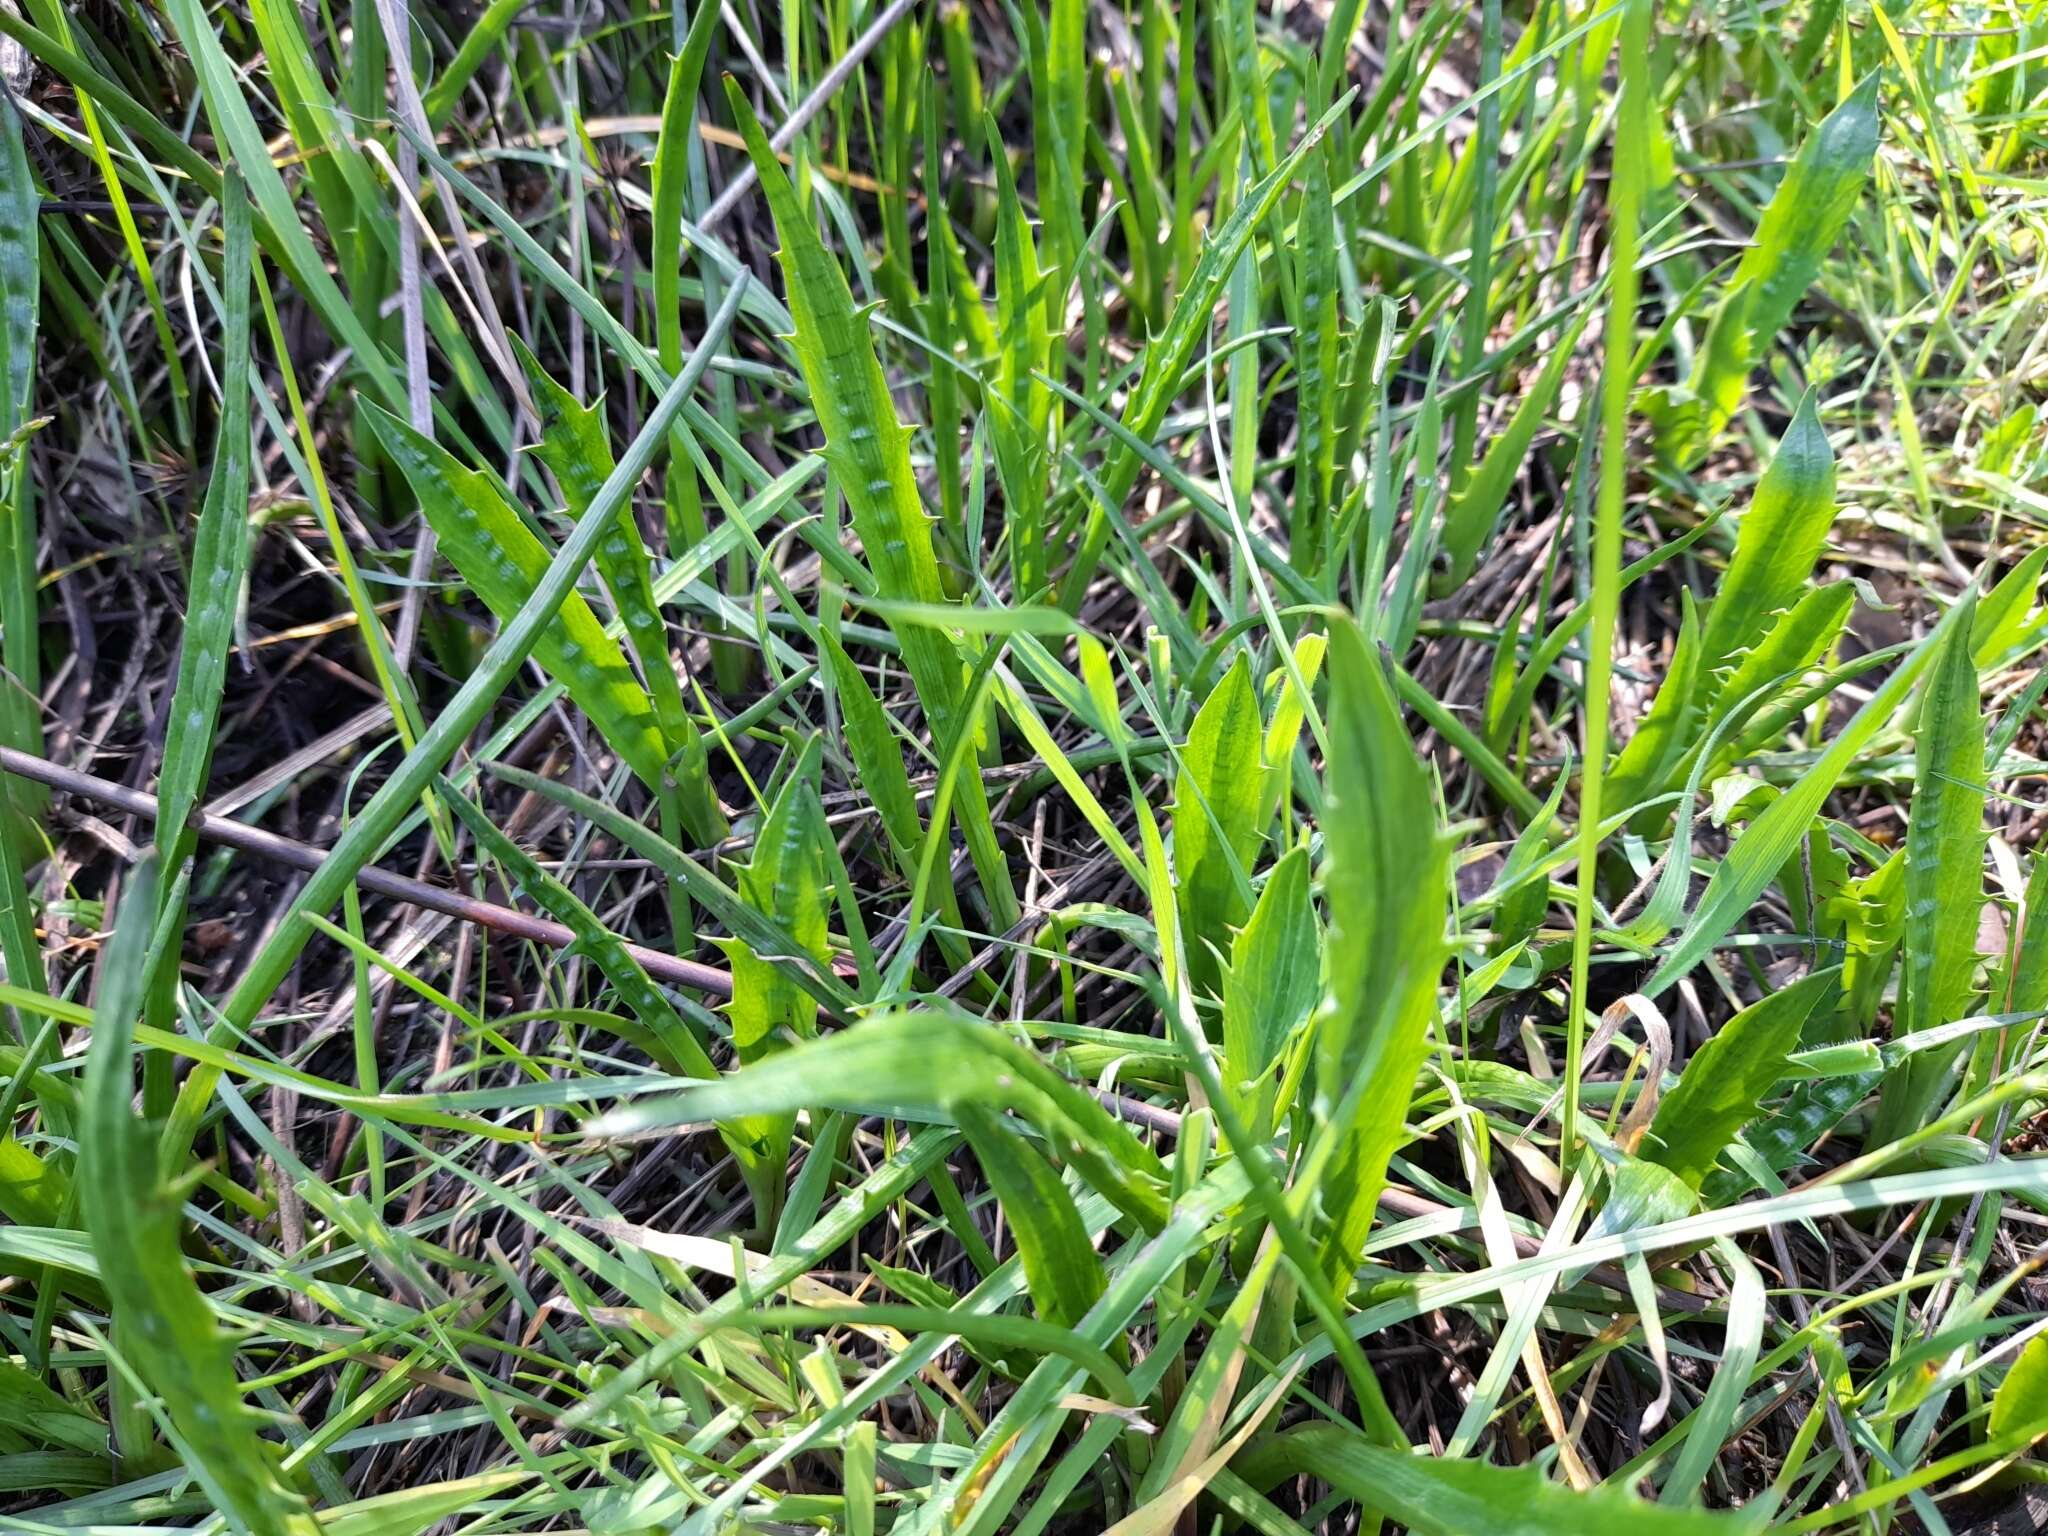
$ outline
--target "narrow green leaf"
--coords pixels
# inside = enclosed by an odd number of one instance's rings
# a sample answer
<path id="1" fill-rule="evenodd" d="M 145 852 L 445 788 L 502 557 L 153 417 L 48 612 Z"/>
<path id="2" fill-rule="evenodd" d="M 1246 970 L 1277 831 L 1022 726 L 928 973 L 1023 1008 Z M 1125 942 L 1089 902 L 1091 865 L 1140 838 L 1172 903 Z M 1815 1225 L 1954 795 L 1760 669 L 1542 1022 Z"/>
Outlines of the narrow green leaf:
<path id="1" fill-rule="evenodd" d="M 820 639 L 832 673 L 847 744 L 864 791 L 878 813 L 900 870 L 910 879 L 915 878 L 917 852 L 923 844 L 924 831 L 898 739 L 865 676 L 833 634 L 821 630 Z"/>
<path id="2" fill-rule="evenodd" d="M 1961 605 L 1947 612 L 1936 628 L 1891 674 L 1800 778 L 1747 827 L 1718 866 L 1683 932 L 1641 990 L 1653 998 L 1685 975 L 1740 921 L 1796 848 L 1849 764 L 1891 719 L 1915 683 L 1955 629 Z"/>
<path id="3" fill-rule="evenodd" d="M 786 931 L 800 953 L 822 963 L 829 961 L 828 922 L 829 899 L 823 849 L 829 838 L 816 786 L 822 741 L 813 736 L 757 830 L 750 861 L 735 872 L 738 898 Z M 772 954 L 762 955 L 744 937 L 719 940 L 733 971 L 733 997 L 726 1010 L 732 1024 L 734 1049 L 742 1064 L 754 1063 L 816 1033 L 817 1001 Z M 756 1199 L 758 1226 L 769 1231 L 782 1206 L 794 1121 L 793 1112 L 733 1117 L 733 1130 L 749 1144 L 741 1161 Z"/>
<path id="4" fill-rule="evenodd" d="M 1090 1185 L 1149 1231 L 1166 1221 L 1166 1170 L 1156 1155 L 1086 1090 L 1062 1078 L 1040 1056 L 989 1025 L 945 1012 L 889 1013 L 762 1061 L 720 1082 L 614 1111 L 592 1126 L 593 1135 L 627 1135 L 653 1127 L 828 1107 L 947 1122 L 961 1102 L 1011 1110 L 1030 1122 Z"/>
<path id="5" fill-rule="evenodd" d="M 578 948 L 588 955 L 647 1032 L 657 1049 L 657 1059 L 675 1073 L 713 1079 L 719 1075 L 697 1038 L 621 940 L 560 881 L 545 871 L 447 778 L 437 779 L 441 794 L 490 857 L 504 865 L 528 896 L 576 935 Z"/>
<path id="6" fill-rule="evenodd" d="M 1950 616 L 1955 625 L 1930 676 L 1915 744 L 1914 793 L 1908 820 L 1905 855 L 1905 916 L 1899 1033 L 1909 1035 L 1947 1023 L 1966 1013 L 1978 961 L 1977 938 L 1983 901 L 1984 813 L 1987 797 L 1984 730 L 1979 681 L 1971 645 L 1975 598 L 1967 594 Z M 1885 1141 L 1911 1131 L 1934 1113 L 1963 1044 L 1911 1056 L 1888 1075 L 1874 1133 Z"/>
<path id="7" fill-rule="evenodd" d="M 1476 470 L 1453 495 L 1443 518 L 1440 547 L 1444 563 L 1432 577 L 1432 591 L 1439 596 L 1455 591 L 1470 577 L 1479 557 L 1491 540 L 1516 477 L 1520 475 L 1535 436 L 1548 416 L 1576 351 L 1576 345 L 1596 307 L 1586 303 L 1556 340 L 1547 362 L 1521 397 L 1507 428 L 1493 439 Z"/>
<path id="8" fill-rule="evenodd" d="M 0 740 L 15 748 L 40 755 L 43 748 L 40 700 L 42 660 L 38 639 L 37 526 L 26 446 L 19 438 L 30 418 L 41 290 L 38 230 L 40 198 L 27 161 L 20 116 L 12 96 L 0 104 L 0 442 L 8 449 L 0 471 L 0 672 Z M 25 848 L 32 845 L 18 835 L 41 821 L 48 791 L 19 780 L 7 793 L 14 805 L 0 804 L 5 835 Z M 24 984 L 41 980 L 39 976 L 22 976 Z"/>
<path id="9" fill-rule="evenodd" d="M 596 562 L 615 603 L 639 664 L 677 785 L 680 810 L 690 836 L 703 848 L 721 841 L 729 829 L 710 781 L 708 759 L 697 727 L 685 703 L 670 652 L 669 637 L 654 590 L 652 564 L 629 503 L 620 507 L 597 551 Z M 602 413 L 585 406 L 549 375 L 522 342 L 515 341 L 542 423 L 542 438 L 535 448 L 562 487 L 572 517 L 582 519 L 614 466 Z"/>
<path id="10" fill-rule="evenodd" d="M 248 502 L 251 467 L 250 324 L 251 235 L 248 205 L 238 176 L 231 171 L 225 183 L 223 280 L 227 309 L 222 346 L 222 410 L 212 472 L 205 494 L 193 550 L 187 610 L 158 786 L 160 847 L 178 849 L 186 823 L 202 796 L 212 755 L 236 613 L 247 576 L 251 545 Z"/>
<path id="11" fill-rule="evenodd" d="M 1347 108 L 1356 91 L 1347 91 L 1308 131 L 1287 158 L 1245 192 L 1229 216 L 1206 245 L 1178 296 L 1164 332 L 1147 346 L 1141 374 L 1120 420 L 1132 440 L 1148 445 L 1156 435 L 1182 385 L 1187 366 L 1200 342 L 1210 334 L 1220 295 L 1245 248 L 1307 158 Z M 1060 586 L 1060 605 L 1073 613 L 1092 580 L 1109 537 L 1108 515 L 1099 504 L 1091 513 L 1081 548 Z M 1121 435 L 1114 440 L 1101 473 L 1102 505 L 1120 510 L 1145 462 Z"/>
<path id="12" fill-rule="evenodd" d="M 843 271 L 820 242 L 737 81 L 728 80 L 728 95 L 774 217 L 800 368 L 826 441 L 824 455 L 836 478 L 883 599 L 942 605 L 948 599 L 939 575 L 930 519 L 921 503 L 909 457 L 910 432 L 897 418 L 886 378 Z M 905 625 L 898 631 L 905 663 L 941 743 L 971 725 L 957 717 L 966 699 L 959 655 L 947 639 L 929 625 Z M 961 826 L 998 929 L 1014 924 L 1018 910 L 1008 867 L 997 842 L 981 778 L 967 773 L 954 788 Z"/>

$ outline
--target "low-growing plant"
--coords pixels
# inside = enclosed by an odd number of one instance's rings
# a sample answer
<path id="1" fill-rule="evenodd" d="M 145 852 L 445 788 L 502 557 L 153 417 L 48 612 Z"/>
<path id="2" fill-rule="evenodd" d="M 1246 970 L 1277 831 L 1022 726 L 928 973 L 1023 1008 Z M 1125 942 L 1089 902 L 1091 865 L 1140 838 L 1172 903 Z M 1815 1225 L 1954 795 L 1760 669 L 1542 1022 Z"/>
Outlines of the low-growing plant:
<path id="1" fill-rule="evenodd" d="M 2007 1531 L 2033 1519 L 2048 1412 L 2034 1229 L 2048 1206 L 2048 862 L 2040 852 L 2046 570 L 2037 325 L 2048 211 L 2040 17 L 2028 8 L 1509 3 L 1291 10 L 1242 0 L 573 8 L 24 3 L 0 22 L 0 1406 L 0 1525 L 20 1531 L 926 1533 Z"/>

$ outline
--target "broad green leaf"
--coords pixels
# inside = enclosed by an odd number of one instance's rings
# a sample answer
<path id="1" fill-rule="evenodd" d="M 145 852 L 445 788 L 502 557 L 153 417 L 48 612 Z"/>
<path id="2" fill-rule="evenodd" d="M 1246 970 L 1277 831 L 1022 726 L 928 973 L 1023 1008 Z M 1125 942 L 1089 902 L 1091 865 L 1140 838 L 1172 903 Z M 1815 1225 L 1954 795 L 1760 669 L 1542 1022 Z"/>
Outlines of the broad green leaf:
<path id="1" fill-rule="evenodd" d="M 497 763 L 491 768 L 494 776 L 557 802 L 594 824 L 670 877 L 681 882 L 694 900 L 758 955 L 778 957 L 793 980 L 817 1001 L 836 1010 L 851 1012 L 857 1004 L 853 994 L 828 967 L 818 964 L 788 930 L 763 909 L 753 906 L 707 867 L 607 801 L 578 792 L 554 780 Z"/>
<path id="2" fill-rule="evenodd" d="M 446 451 L 379 407 L 364 401 L 367 416 L 390 459 L 405 473 L 445 554 L 490 610 L 507 622 L 526 605 L 556 555 L 526 524 L 486 475 L 464 468 Z M 607 743 L 643 783 L 658 790 L 663 782 L 666 754 L 647 693 L 580 593 L 567 594 L 533 648 L 547 674 L 561 683 Z M 614 536 L 608 523 L 603 537 Z"/>
<path id="3" fill-rule="evenodd" d="M 320 1526 L 303 1497 L 281 1477 L 272 1450 L 259 1436 L 260 1416 L 243 1401 L 235 1367 L 236 1348 L 188 1270 L 181 1251 L 182 1193 L 159 1173 L 157 1137 L 134 1113 L 133 1044 L 145 983 L 145 961 L 157 908 L 157 866 L 153 855 L 132 872 L 114 934 L 103 956 L 83 1105 L 81 1203 L 123 1351 L 145 1388 L 159 1397 L 187 1463 L 214 1505 L 254 1536 L 319 1536 Z"/>
<path id="4" fill-rule="evenodd" d="M 2048 1336 L 2037 1335 L 2024 1346 L 1993 1394 L 1987 1429 L 1988 1436 L 1994 1439 L 2028 1425 L 2048 1422 Z"/>
<path id="5" fill-rule="evenodd" d="M 65 1223 L 73 1182 L 61 1165 L 54 1165 L 9 1135 L 0 1137 L 0 1215 L 20 1226 L 60 1226 Z"/>
<path id="6" fill-rule="evenodd" d="M 1282 665 L 1267 676 L 1267 690 L 1278 690 L 1264 738 L 1263 757 L 1267 769 L 1257 825 L 1266 829 L 1292 792 L 1295 754 L 1306 715 L 1307 702 L 1296 687 L 1288 669 Z M 1320 634 L 1307 634 L 1295 643 L 1293 661 L 1302 682 L 1314 689 L 1327 649 L 1327 638 Z"/>
<path id="7" fill-rule="evenodd" d="M 1987 835 L 1983 815 L 1987 797 L 1980 685 L 1969 642 L 1974 603 L 1968 597 L 1956 607 L 1959 619 L 1930 678 L 1915 742 L 1914 793 L 1908 821 L 1905 868 L 1906 909 L 1904 1029 L 1909 1033 L 1948 1022 L 1964 1013 L 1977 960 L 1976 941 L 1983 898 L 1982 857 Z"/>
<path id="8" fill-rule="evenodd" d="M 1275 1085 L 1266 1077 L 1285 1043 L 1313 1009 L 1321 990 L 1320 936 L 1309 891 L 1309 856 L 1306 848 L 1292 849 L 1268 874 L 1256 908 L 1235 940 L 1223 982 L 1223 1066 L 1226 1084 L 1243 1095 L 1242 1112 L 1258 1137 L 1268 1129 Z"/>
<path id="9" fill-rule="evenodd" d="M 1333 1286 L 1347 1284 L 1373 1219 L 1390 1157 L 1403 1138 L 1407 1109 L 1424 1056 L 1447 948 L 1449 840 L 1440 828 L 1430 776 L 1418 759 L 1382 667 L 1353 622 L 1340 619 L 1332 626 L 1329 665 L 1331 683 L 1330 754 L 1325 769 L 1325 886 L 1330 918 L 1326 955 L 1330 996 L 1321 1019 L 1316 1049 L 1316 1108 L 1326 1116 L 1356 1079 L 1368 1084 L 1357 1120 L 1347 1128 L 1320 1190 L 1330 1223 L 1321 1240 L 1324 1269 Z"/>
<path id="10" fill-rule="evenodd" d="M 1709 609 L 1703 640 L 1704 676 L 1720 681 L 1720 673 L 1763 636 L 1778 616 L 1806 592 L 1835 514 L 1835 468 L 1832 450 L 1818 417 L 1813 391 L 1803 397 L 1756 489 L 1750 508 L 1738 524 L 1736 549 Z"/>
<path id="11" fill-rule="evenodd" d="M 1074 1207 L 1072 1196 L 1045 1158 L 1029 1141 L 1004 1124 L 1004 1117 L 982 1105 L 965 1100 L 953 1110 L 1004 1213 L 1024 1269 L 1037 1315 L 1047 1322 L 1070 1328 L 1077 1326 L 1102 1293 L 1103 1277 L 1100 1263 Z"/>
<path id="12" fill-rule="evenodd" d="M 1839 983 L 1838 972 L 1824 970 L 1771 993 L 1722 1025 L 1688 1062 L 1677 1086 L 1661 1101 L 1639 1156 L 1669 1169 L 1693 1189 L 1698 1189 L 1727 1147 L 1755 1116 L 1763 1099 L 1784 1075 L 1787 1059 L 1798 1048 L 1807 1017 L 1819 999 Z"/>
<path id="13" fill-rule="evenodd" d="M 1178 899 L 1190 976 L 1199 991 L 1215 991 L 1220 978 L 1218 955 L 1228 953 L 1231 934 L 1248 915 L 1247 877 L 1263 835 L 1263 722 L 1247 656 L 1242 652 L 1197 713 L 1181 756 L 1173 808 L 1174 858 Z"/>
<path id="14" fill-rule="evenodd" d="M 1972 634 L 1973 657 L 1981 670 L 2009 659 L 2009 654 L 2035 640 L 2048 626 L 2048 612 L 2037 616 L 2034 612 L 2044 571 L 2048 571 L 2048 543 L 2029 552 L 1986 593 L 1979 604 Z"/>
<path id="15" fill-rule="evenodd" d="M 2025 470 L 2019 458 L 2026 450 L 2037 445 L 2035 429 L 2038 418 L 2038 407 L 2031 401 L 2021 403 L 1985 432 L 1979 445 L 1975 468 L 1991 475 L 2008 476 L 2016 469 Z"/>
<path id="16" fill-rule="evenodd" d="M 0 1360 L 0 1420 L 8 1429 L 23 1432 L 42 1444 L 60 1446 L 96 1456 L 104 1456 L 107 1448 L 108 1425 L 49 1388 L 36 1374 L 10 1361 Z"/>

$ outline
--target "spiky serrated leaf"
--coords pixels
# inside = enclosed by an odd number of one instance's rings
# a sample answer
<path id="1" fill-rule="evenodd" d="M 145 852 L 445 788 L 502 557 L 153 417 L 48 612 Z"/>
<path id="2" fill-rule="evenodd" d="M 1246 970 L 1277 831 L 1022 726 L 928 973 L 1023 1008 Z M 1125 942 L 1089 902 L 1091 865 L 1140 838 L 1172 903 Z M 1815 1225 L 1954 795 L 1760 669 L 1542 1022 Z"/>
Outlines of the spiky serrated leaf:
<path id="1" fill-rule="evenodd" d="M 153 855 L 135 869 L 119 909 L 114 936 L 104 955 L 82 1109 L 81 1138 L 86 1160 L 80 1185 L 82 1209 L 126 1357 L 148 1391 L 158 1396 L 196 1475 L 214 1505 L 255 1536 L 319 1536 L 320 1527 L 302 1495 L 285 1481 L 258 1431 L 259 1417 L 242 1398 L 235 1368 L 235 1347 L 184 1262 L 181 1248 L 182 1196 L 159 1175 L 157 1139 L 132 1110 L 134 1029 L 142 1001 L 149 941 L 157 910 L 157 866 Z"/>
<path id="2" fill-rule="evenodd" d="M 882 599 L 938 606 L 949 602 L 939 574 L 930 520 L 919 498 L 909 453 L 911 432 L 899 420 L 864 317 L 856 308 L 845 274 L 821 243 L 737 81 L 727 79 L 728 95 L 774 218 L 800 368 L 825 441 L 824 455 L 836 477 Z M 903 658 L 941 742 L 971 724 L 959 717 L 966 701 L 960 656 L 939 628 L 920 623 L 897 626 Z M 956 784 L 954 796 L 971 857 L 999 927 L 1008 927 L 1018 916 L 1013 886 L 988 813 L 986 793 L 978 776 L 969 773 Z"/>
<path id="3" fill-rule="evenodd" d="M 377 406 L 364 401 L 364 409 L 388 456 L 405 473 L 444 552 L 489 609 L 503 621 L 519 613 L 556 556 L 526 525 L 487 476 L 462 466 L 445 450 Z M 542 667 L 564 687 L 610 746 L 644 783 L 657 789 L 662 784 L 666 754 L 648 696 L 624 657 L 579 593 L 569 593 L 533 647 Z"/>

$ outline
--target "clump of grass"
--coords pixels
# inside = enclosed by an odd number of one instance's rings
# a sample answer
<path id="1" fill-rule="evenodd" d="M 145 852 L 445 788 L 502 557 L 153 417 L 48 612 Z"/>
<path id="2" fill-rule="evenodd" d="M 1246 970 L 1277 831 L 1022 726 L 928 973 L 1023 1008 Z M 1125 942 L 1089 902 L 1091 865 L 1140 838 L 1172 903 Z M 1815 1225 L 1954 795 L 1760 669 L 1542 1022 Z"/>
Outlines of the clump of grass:
<path id="1" fill-rule="evenodd" d="M 2033 12 L 1511 4 L 1335 7 L 1319 37 L 1253 3 L 682 7 L 545 17 L 503 0 L 462 19 L 394 4 L 86 9 L 26 0 L 0 115 L 0 1392 L 0 1524 L 18 1530 L 914 1532 L 2004 1531 L 2031 1517 L 2048 1412 L 2035 1275 L 2048 1093 L 2048 860 L 2039 853 L 2045 477 L 2035 394 L 2046 131 Z"/>

